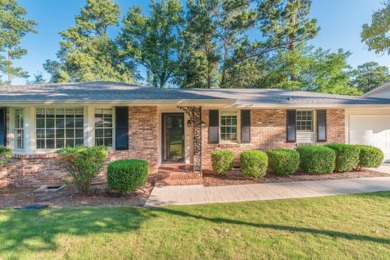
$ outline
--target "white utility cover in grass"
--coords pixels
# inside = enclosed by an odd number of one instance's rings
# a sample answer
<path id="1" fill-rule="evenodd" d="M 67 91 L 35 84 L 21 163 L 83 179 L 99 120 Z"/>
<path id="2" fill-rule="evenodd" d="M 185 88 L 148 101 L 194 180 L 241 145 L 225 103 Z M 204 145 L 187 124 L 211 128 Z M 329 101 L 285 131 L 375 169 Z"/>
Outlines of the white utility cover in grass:
<path id="1" fill-rule="evenodd" d="M 390 162 L 390 116 L 386 115 L 369 115 L 360 115 L 352 116 L 351 114 L 350 118 L 349 129 L 350 129 L 349 142 L 351 144 L 359 144 L 372 145 L 379 148 L 383 151 L 385 160 L 386 162 Z"/>

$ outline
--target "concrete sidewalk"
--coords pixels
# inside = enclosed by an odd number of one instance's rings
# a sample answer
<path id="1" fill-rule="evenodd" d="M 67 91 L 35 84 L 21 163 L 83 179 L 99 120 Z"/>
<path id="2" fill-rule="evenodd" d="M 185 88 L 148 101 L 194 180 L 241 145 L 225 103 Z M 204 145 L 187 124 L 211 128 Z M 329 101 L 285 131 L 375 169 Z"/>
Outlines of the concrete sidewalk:
<path id="1" fill-rule="evenodd" d="M 281 183 L 267 183 L 257 184 L 239 185 L 204 187 L 203 185 L 181 186 L 175 186 L 155 187 L 148 199 L 145 205 L 151 207 L 169 205 L 189 205 L 213 203 L 239 202 L 246 201 L 267 200 L 293 198 L 313 197 L 335 195 L 342 194 L 365 193 L 370 192 L 390 190 L 390 176 L 388 177 L 380 177 L 364 178 L 348 179 L 313 181 L 308 181 Z"/>

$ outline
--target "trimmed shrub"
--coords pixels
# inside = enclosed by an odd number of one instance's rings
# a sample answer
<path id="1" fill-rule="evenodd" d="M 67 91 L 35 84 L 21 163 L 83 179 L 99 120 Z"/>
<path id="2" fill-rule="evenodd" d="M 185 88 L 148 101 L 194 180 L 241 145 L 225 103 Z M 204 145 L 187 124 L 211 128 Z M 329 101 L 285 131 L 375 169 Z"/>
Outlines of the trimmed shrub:
<path id="1" fill-rule="evenodd" d="M 327 147 L 321 146 L 307 145 L 305 146 L 301 146 L 296 149 L 300 156 L 300 166 L 303 171 L 308 174 L 317 174 L 332 173 L 335 168 L 335 151 Z"/>
<path id="2" fill-rule="evenodd" d="M 344 172 L 351 171 L 357 167 L 359 163 L 359 155 L 360 151 L 359 148 L 354 145 L 344 144 L 327 144 L 325 146 L 334 150 L 335 151 L 336 159 L 335 171 L 338 172 Z"/>
<path id="3" fill-rule="evenodd" d="M 4 146 L 0 146 L 0 166 L 7 166 L 8 163 L 12 156 L 12 153 L 10 149 Z"/>
<path id="4" fill-rule="evenodd" d="M 136 191 L 141 186 L 145 185 L 149 171 L 149 164 L 147 161 L 135 159 L 131 159 L 127 160 L 121 160 L 115 161 L 109 164 L 107 170 L 107 181 L 108 187 L 112 190 L 118 191 L 122 193 L 127 193 Z"/>
<path id="5" fill-rule="evenodd" d="M 299 159 L 299 154 L 297 151 L 286 149 L 272 149 L 272 150 L 267 151 L 269 168 L 277 175 L 289 175 L 294 173 L 298 170 L 300 160 Z"/>
<path id="6" fill-rule="evenodd" d="M 261 151 L 252 150 L 250 151 L 245 151 L 240 154 L 240 166 L 242 174 L 247 177 L 252 178 L 260 178 L 264 176 L 265 176 L 268 164 L 268 159 L 267 154 Z"/>
<path id="7" fill-rule="evenodd" d="M 365 145 L 354 145 L 360 150 L 359 157 L 359 162 L 358 167 L 376 168 L 380 166 L 382 163 L 384 159 L 384 155 L 382 151 L 378 148 L 373 146 Z"/>
<path id="8" fill-rule="evenodd" d="M 220 151 L 215 151 L 211 153 L 212 168 L 215 173 L 217 174 L 221 174 L 231 170 L 233 166 L 234 159 L 234 155 L 232 151 L 218 150 Z"/>
<path id="9" fill-rule="evenodd" d="M 88 194 L 90 186 L 92 181 L 97 175 L 101 169 L 103 164 L 107 157 L 107 148 L 103 146 L 86 147 L 82 146 L 75 146 L 77 147 L 59 149 L 58 153 L 60 154 L 60 160 L 63 165 L 67 170 L 71 178 L 71 182 L 75 184 L 78 190 L 83 194 Z"/>

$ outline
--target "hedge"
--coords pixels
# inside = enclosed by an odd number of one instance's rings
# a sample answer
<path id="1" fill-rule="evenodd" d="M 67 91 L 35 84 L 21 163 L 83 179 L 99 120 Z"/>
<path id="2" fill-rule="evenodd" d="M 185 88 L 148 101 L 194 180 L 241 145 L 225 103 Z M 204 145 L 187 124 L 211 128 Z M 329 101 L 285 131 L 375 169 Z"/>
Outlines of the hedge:
<path id="1" fill-rule="evenodd" d="M 300 161 L 300 157 L 298 152 L 293 150 L 285 149 L 275 149 L 267 151 L 269 168 L 277 175 L 288 175 L 292 174 L 296 172 L 299 166 Z"/>
<path id="2" fill-rule="evenodd" d="M 108 187 L 112 190 L 118 191 L 122 193 L 127 193 L 136 191 L 141 186 L 145 185 L 149 171 L 149 164 L 147 161 L 135 159 L 129 159 L 127 160 L 118 160 L 110 163 L 107 168 L 107 181 Z"/>
<path id="3" fill-rule="evenodd" d="M 379 167 L 382 163 L 384 159 L 384 155 L 382 151 L 378 148 L 373 146 L 365 145 L 355 145 L 359 150 L 359 160 L 358 167 L 362 167 L 375 168 Z"/>
<path id="4" fill-rule="evenodd" d="M 354 145 L 344 144 L 327 144 L 325 146 L 334 150 L 335 151 L 336 159 L 335 171 L 338 172 L 344 172 L 351 171 L 357 167 L 359 163 L 359 155 L 360 151 L 359 148 Z"/>
<path id="5" fill-rule="evenodd" d="M 245 151 L 240 154 L 240 166 L 242 174 L 247 177 L 252 178 L 259 178 L 265 176 L 268 164 L 268 159 L 267 154 L 261 151 L 258 151 L 253 150 L 249 151 Z"/>
<path id="6" fill-rule="evenodd" d="M 300 166 L 302 170 L 306 173 L 311 174 L 317 174 L 332 173 L 335 168 L 335 151 L 327 147 L 321 146 L 305 145 L 307 146 L 301 146 L 297 148 L 297 152 L 299 153 L 300 157 Z"/>
<path id="7" fill-rule="evenodd" d="M 84 194 L 89 194 L 89 188 L 93 179 L 96 177 L 102 167 L 103 164 L 107 157 L 108 152 L 106 147 L 102 146 L 87 147 L 81 146 L 75 146 L 77 147 L 72 147 L 60 149 L 58 152 L 61 156 L 60 157 L 61 162 L 67 170 L 72 180 L 71 180 L 76 186 L 79 191 Z"/>
<path id="8" fill-rule="evenodd" d="M 218 174 L 222 174 L 231 170 L 233 166 L 234 159 L 234 155 L 232 151 L 218 150 L 220 151 L 215 151 L 211 153 L 212 168 L 215 173 Z"/>
<path id="9" fill-rule="evenodd" d="M 11 158 L 12 157 L 12 153 L 10 149 L 4 146 L 1 146 L 0 144 L 0 166 L 6 166 Z"/>

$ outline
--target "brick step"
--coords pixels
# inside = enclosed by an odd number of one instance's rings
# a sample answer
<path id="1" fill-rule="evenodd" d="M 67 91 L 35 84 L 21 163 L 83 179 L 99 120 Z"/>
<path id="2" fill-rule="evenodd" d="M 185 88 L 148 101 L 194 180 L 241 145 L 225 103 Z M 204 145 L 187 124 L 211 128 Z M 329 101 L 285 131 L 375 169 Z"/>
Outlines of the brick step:
<path id="1" fill-rule="evenodd" d="M 200 178 L 203 176 L 199 173 L 189 172 L 171 172 L 159 171 L 157 175 L 157 178 L 160 179 L 172 178 L 173 179 L 191 179 Z"/>
<path id="2" fill-rule="evenodd" d="M 166 179 L 158 180 L 155 182 L 155 186 L 157 187 L 168 186 L 174 186 L 191 185 L 202 185 L 203 183 L 203 179 L 201 178 L 196 178 L 190 179 L 190 178 L 188 179 Z"/>

